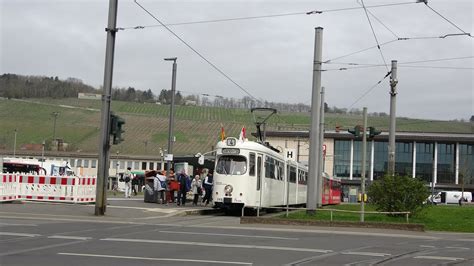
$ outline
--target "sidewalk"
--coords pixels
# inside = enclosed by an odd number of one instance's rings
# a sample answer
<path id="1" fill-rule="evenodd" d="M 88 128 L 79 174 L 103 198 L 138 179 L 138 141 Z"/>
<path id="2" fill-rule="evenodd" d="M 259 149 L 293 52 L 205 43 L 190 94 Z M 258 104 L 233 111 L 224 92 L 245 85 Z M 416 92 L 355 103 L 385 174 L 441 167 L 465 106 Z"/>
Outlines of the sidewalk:
<path id="1" fill-rule="evenodd" d="M 209 207 L 192 206 L 192 202 L 183 207 L 172 204 L 165 205 L 161 204 L 144 202 L 143 196 L 137 196 L 130 198 L 117 197 L 107 198 L 107 204 L 105 216 L 97 216 L 94 214 L 95 208 L 95 204 L 79 204 L 63 203 L 45 202 L 21 201 L 10 203 L 1 203 L 0 214 L 2 217 L 35 218 L 66 220 L 95 221 L 114 222 L 118 222 L 122 223 L 127 222 L 142 222 L 146 223 L 151 222 L 158 222 L 164 218 L 175 216 L 180 216 L 215 212 L 215 210 Z"/>

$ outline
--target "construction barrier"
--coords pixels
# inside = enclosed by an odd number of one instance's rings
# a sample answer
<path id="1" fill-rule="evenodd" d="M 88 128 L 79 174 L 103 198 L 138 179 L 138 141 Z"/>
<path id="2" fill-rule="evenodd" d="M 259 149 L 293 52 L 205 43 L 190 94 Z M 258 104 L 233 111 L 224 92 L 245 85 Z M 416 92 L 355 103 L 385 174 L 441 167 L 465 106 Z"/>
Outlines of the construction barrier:
<path id="1" fill-rule="evenodd" d="M 76 203 L 84 203 L 95 202 L 95 193 L 96 177 L 62 176 L 49 176 L 35 175 L 13 174 L 1 174 L 0 182 L 0 201 L 27 200 L 63 202 Z"/>
<path id="2" fill-rule="evenodd" d="M 3 201 L 12 201 L 17 199 L 17 195 L 18 195 L 17 191 L 18 187 L 17 176 L 13 174 L 2 174 L 0 177 L 0 182 L 1 180 L 0 187 L 0 202 Z"/>

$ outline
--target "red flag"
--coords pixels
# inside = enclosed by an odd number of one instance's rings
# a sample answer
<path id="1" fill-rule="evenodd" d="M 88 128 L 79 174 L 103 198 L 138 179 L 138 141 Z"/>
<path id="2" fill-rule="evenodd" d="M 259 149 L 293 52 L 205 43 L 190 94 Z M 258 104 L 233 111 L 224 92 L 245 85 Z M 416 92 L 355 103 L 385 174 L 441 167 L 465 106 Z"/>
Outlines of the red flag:
<path id="1" fill-rule="evenodd" d="M 242 127 L 239 138 L 239 140 L 244 141 L 245 141 L 246 137 L 246 131 L 245 127 Z"/>
<path id="2" fill-rule="evenodd" d="M 221 141 L 224 141 L 225 137 L 225 133 L 224 128 L 221 124 L 221 131 L 220 135 L 221 137 Z"/>

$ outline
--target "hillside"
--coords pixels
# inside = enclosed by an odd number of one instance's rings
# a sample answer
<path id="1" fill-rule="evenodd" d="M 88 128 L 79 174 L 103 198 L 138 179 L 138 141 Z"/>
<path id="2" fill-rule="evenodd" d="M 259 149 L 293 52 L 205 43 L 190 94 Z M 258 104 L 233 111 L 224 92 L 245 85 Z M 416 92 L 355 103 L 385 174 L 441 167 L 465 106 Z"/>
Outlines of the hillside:
<path id="1" fill-rule="evenodd" d="M 7 153 L 11 153 L 14 145 L 14 130 L 17 129 L 17 151 L 24 144 L 31 143 L 40 144 L 46 139 L 48 144 L 53 135 L 53 112 L 59 112 L 57 119 L 56 136 L 62 139 L 70 145 L 68 150 L 72 152 L 97 153 L 98 138 L 100 131 L 100 112 L 101 102 L 92 100 L 80 100 L 76 98 L 58 99 L 44 98 L 38 99 L 18 100 L 1 98 L 0 103 L 0 149 Z M 219 139 L 221 125 L 225 127 L 226 136 L 238 136 L 242 126 L 246 127 L 249 133 L 254 132 L 253 117 L 249 110 L 211 107 L 185 106 L 176 106 L 175 129 L 176 142 L 174 146 L 174 155 L 187 155 L 203 152 L 210 151 Z M 112 154 L 119 150 L 121 154 L 138 155 L 158 155 L 160 148 L 167 149 L 168 129 L 169 106 L 150 103 L 138 103 L 113 101 L 111 109 L 125 119 L 125 141 L 112 147 Z M 398 118 L 397 123 L 397 131 L 473 133 L 472 123 L 422 120 L 415 119 Z M 279 113 L 268 121 L 267 130 L 305 130 L 309 128 L 310 118 L 309 113 Z M 325 120 L 327 130 L 333 130 L 337 124 L 344 130 L 351 128 L 358 124 L 362 124 L 362 117 L 351 115 L 328 114 Z M 378 129 L 387 130 L 389 125 L 389 117 L 368 117 L 368 126 L 374 126 Z"/>

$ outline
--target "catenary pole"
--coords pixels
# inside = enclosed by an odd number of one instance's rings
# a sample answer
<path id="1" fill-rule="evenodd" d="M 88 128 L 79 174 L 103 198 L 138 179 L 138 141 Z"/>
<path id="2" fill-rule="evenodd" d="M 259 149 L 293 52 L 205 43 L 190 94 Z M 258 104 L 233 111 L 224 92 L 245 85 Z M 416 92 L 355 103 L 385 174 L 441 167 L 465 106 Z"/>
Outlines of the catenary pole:
<path id="1" fill-rule="evenodd" d="M 113 73 L 114 54 L 116 29 L 116 24 L 118 0 L 110 0 L 109 2 L 108 25 L 106 29 L 107 34 L 104 79 L 103 93 L 102 98 L 101 121 L 101 133 L 99 143 L 99 153 L 97 179 L 96 192 L 95 215 L 100 216 L 105 214 L 106 208 L 106 189 L 109 166 L 110 133 L 110 115 L 111 93 Z"/>
<path id="2" fill-rule="evenodd" d="M 315 30 L 315 43 L 314 50 L 313 73 L 312 93 L 311 116 L 310 146 L 309 161 L 309 175 L 307 181 L 307 202 L 306 206 L 307 208 L 306 212 L 311 215 L 316 213 L 316 209 L 318 196 L 317 194 L 319 193 L 316 189 L 317 182 L 319 182 L 320 174 L 318 174 L 319 164 L 319 153 L 321 152 L 321 148 L 319 134 L 320 120 L 320 116 L 319 116 L 321 100 L 320 101 L 321 83 L 322 45 L 323 28 L 318 26 Z"/>
<path id="3" fill-rule="evenodd" d="M 324 141 L 324 133 L 325 129 L 324 124 L 324 98 L 325 88 L 321 86 L 321 96 L 320 117 L 320 131 L 319 129 L 320 145 L 319 164 L 317 188 L 318 196 L 317 201 L 317 205 L 318 207 L 322 207 L 322 202 L 323 192 L 322 185 L 323 181 L 322 178 L 322 174 L 324 171 L 323 147 Z"/>
<path id="4" fill-rule="evenodd" d="M 172 72 L 171 96 L 170 113 L 169 124 L 168 145 L 168 154 L 172 156 L 173 154 L 173 144 L 174 138 L 173 138 L 174 116 L 175 94 L 175 93 L 177 65 L 176 60 L 178 59 L 175 57 L 171 58 L 166 58 L 163 60 L 168 61 L 173 61 Z M 171 163 L 172 161 L 168 160 L 167 163 L 167 168 L 166 174 L 167 178 L 170 178 Z"/>
<path id="5" fill-rule="evenodd" d="M 361 184 L 361 205 L 360 222 L 364 222 L 365 210 L 364 211 L 365 205 L 365 201 L 364 203 L 365 195 L 365 188 L 366 166 L 366 158 L 367 150 L 366 152 L 367 142 L 367 130 L 366 132 L 367 126 L 367 107 L 363 107 L 363 120 L 362 141 L 362 163 Z"/>
<path id="6" fill-rule="evenodd" d="M 395 139 L 396 117 L 396 106 L 397 84 L 398 83 L 397 76 L 397 60 L 392 60 L 391 68 L 390 87 L 391 87 L 390 94 L 390 120 L 389 135 L 388 158 L 388 174 L 393 176 L 395 173 Z"/>

